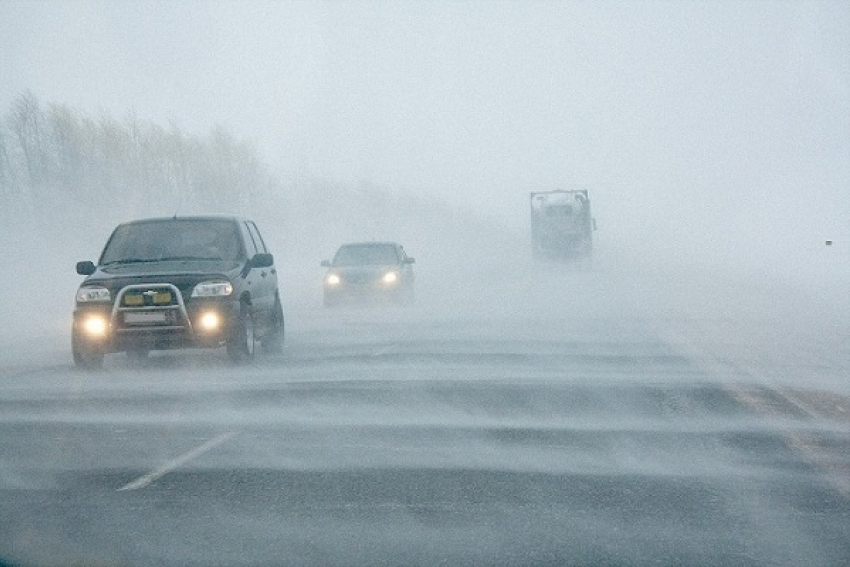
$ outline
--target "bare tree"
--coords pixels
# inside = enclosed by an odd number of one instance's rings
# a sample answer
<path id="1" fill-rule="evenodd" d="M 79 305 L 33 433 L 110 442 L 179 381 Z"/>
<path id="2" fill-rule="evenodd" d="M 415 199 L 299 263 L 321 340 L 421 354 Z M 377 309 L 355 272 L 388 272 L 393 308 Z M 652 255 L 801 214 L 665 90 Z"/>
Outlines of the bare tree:
<path id="1" fill-rule="evenodd" d="M 53 173 L 53 184 L 56 190 L 61 192 L 62 196 L 73 196 L 74 193 L 78 193 L 81 185 L 84 181 L 84 141 L 80 122 L 67 106 L 53 104 L 48 107 L 47 118 L 50 126 L 49 130 L 55 166 Z"/>
<path id="2" fill-rule="evenodd" d="M 110 202 L 116 211 L 132 212 L 166 206 L 173 210 L 202 209 L 245 213 L 262 196 L 276 194 L 279 184 L 259 158 L 254 145 L 239 140 L 223 126 L 217 126 L 205 137 L 186 134 L 174 123 L 167 130 L 154 123 L 141 120 L 132 112 L 122 122 L 104 114 L 95 119 L 58 104 L 51 104 L 45 113 L 35 95 L 27 91 L 14 101 L 5 121 L 0 120 L 0 196 L 5 204 L 12 202 L 28 210 L 35 205 L 81 213 L 90 202 Z"/>
<path id="3" fill-rule="evenodd" d="M 0 122 L 0 198 L 5 210 L 9 208 L 9 203 L 15 191 L 14 182 L 14 172 L 8 149 L 7 135 L 5 126 Z"/>
<path id="4" fill-rule="evenodd" d="M 44 120 L 39 101 L 31 91 L 27 91 L 13 101 L 9 121 L 9 126 L 15 138 L 23 160 L 27 178 L 28 191 L 26 197 L 30 200 L 36 200 L 43 187 L 47 168 L 47 160 L 45 148 L 45 136 L 43 124 Z"/>

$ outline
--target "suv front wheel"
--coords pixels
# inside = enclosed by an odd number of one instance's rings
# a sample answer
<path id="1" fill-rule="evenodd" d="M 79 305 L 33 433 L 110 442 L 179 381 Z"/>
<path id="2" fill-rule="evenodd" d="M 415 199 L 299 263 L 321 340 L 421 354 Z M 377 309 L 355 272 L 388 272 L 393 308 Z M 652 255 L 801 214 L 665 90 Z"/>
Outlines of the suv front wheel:
<path id="1" fill-rule="evenodd" d="M 256 344 L 254 329 L 254 322 L 250 307 L 247 303 L 243 303 L 240 312 L 239 318 L 234 326 L 226 343 L 226 351 L 233 362 L 245 362 L 249 361 L 254 357 Z"/>
<path id="2" fill-rule="evenodd" d="M 82 337 L 81 338 L 75 328 L 72 331 L 72 352 L 75 365 L 80 368 L 89 369 L 93 369 L 100 368 L 103 364 L 105 352 L 99 347 L 88 344 Z"/>
<path id="3" fill-rule="evenodd" d="M 266 335 L 262 339 L 261 345 L 263 353 L 274 354 L 282 353 L 284 342 L 285 324 L 283 310 L 279 298 L 275 298 L 275 302 L 271 327 Z"/>

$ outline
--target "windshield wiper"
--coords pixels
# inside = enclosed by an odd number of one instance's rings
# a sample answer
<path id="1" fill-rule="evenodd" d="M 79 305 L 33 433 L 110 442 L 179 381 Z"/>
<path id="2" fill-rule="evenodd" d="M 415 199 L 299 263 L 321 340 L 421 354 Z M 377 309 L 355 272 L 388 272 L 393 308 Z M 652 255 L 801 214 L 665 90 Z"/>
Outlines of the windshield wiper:
<path id="1" fill-rule="evenodd" d="M 217 257 L 191 256 L 168 256 L 160 258 L 155 261 L 190 261 L 194 260 L 201 261 L 220 261 L 224 259 Z"/>
<path id="2" fill-rule="evenodd" d="M 143 258 L 126 258 L 128 259 L 113 260 L 102 263 L 103 266 L 114 265 L 126 264 L 139 263 L 147 263 L 159 261 L 159 259 Z"/>
<path id="3" fill-rule="evenodd" d="M 171 261 L 223 261 L 223 259 L 218 257 L 185 256 L 184 256 L 166 256 L 168 257 L 154 258 L 131 258 L 116 260 L 105 262 L 102 265 L 106 266 L 111 265 L 117 265 L 137 263 L 149 263 Z"/>

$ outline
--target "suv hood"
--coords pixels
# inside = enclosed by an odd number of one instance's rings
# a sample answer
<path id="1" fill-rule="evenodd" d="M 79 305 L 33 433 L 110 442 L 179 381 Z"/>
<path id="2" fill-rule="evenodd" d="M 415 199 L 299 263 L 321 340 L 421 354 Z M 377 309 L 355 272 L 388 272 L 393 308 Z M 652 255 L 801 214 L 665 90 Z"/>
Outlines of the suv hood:
<path id="1" fill-rule="evenodd" d="M 102 285 L 114 293 L 127 285 L 140 284 L 168 283 L 174 285 L 184 293 L 200 282 L 213 279 L 234 279 L 242 268 L 242 263 L 230 261 L 168 261 L 166 262 L 138 263 L 98 267 L 95 273 L 85 279 L 82 285 Z"/>
<path id="2" fill-rule="evenodd" d="M 141 262 L 125 264 L 117 264 L 98 267 L 97 271 L 91 276 L 99 279 L 112 277 L 133 276 L 187 274 L 195 273 L 200 274 L 208 274 L 212 272 L 229 272 L 241 267 L 241 263 L 232 261 L 190 260 L 171 260 L 156 262 Z"/>

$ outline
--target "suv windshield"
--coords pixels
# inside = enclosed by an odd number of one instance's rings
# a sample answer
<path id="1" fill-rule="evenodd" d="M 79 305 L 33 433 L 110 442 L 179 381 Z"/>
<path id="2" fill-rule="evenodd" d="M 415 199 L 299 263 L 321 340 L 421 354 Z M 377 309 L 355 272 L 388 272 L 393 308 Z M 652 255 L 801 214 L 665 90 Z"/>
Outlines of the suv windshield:
<path id="1" fill-rule="evenodd" d="M 369 244 L 367 245 L 349 245 L 341 247 L 336 254 L 333 263 L 335 265 L 367 265 L 396 264 L 399 260 L 394 245 L 379 245 Z"/>
<path id="2" fill-rule="evenodd" d="M 107 245 L 100 260 L 101 265 L 111 264 L 179 260 L 221 260 L 234 261 L 239 259 L 242 253 L 235 225 L 231 222 L 223 220 L 183 220 L 176 219 L 132 223 L 119 226 L 114 232 Z"/>

